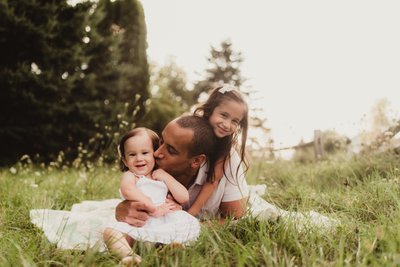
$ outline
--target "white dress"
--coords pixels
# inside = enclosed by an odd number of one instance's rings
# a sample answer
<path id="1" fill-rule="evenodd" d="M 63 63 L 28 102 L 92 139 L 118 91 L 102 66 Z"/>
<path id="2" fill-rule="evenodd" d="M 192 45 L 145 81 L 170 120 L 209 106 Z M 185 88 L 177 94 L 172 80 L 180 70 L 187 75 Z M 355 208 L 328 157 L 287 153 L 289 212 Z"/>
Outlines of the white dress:
<path id="1" fill-rule="evenodd" d="M 106 226 L 131 236 L 135 240 L 142 241 L 146 241 L 167 244 L 174 242 L 186 244 L 197 239 L 200 232 L 200 226 L 199 222 L 195 217 L 184 211 L 183 210 L 171 212 L 159 217 L 151 217 L 148 219 L 143 227 L 135 227 L 123 222 L 114 222 Z M 168 188 L 164 182 L 151 179 L 144 176 L 140 176 L 136 183 L 136 187 L 147 196 L 150 197 L 152 201 L 156 206 L 165 203 L 166 197 L 168 192 Z"/>

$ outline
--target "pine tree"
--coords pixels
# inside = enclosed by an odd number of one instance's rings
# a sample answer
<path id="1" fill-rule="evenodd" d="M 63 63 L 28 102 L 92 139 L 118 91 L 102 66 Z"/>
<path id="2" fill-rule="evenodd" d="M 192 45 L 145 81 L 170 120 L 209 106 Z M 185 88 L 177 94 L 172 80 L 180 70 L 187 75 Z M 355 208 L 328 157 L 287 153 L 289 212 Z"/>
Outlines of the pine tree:
<path id="1" fill-rule="evenodd" d="M 112 156 L 113 150 L 109 148 L 113 141 L 114 133 L 120 133 L 133 126 L 145 113 L 145 103 L 149 96 L 148 86 L 149 80 L 148 66 L 146 54 L 146 33 L 143 10 L 137 0 L 124 0 L 120 1 L 100 0 L 89 20 L 88 36 L 90 40 L 87 47 L 87 53 L 90 59 L 84 74 L 90 78 L 84 80 L 85 84 L 76 88 L 84 88 L 91 96 L 83 96 L 83 104 L 94 106 L 86 110 L 91 113 L 89 117 L 94 118 L 92 125 L 97 125 L 97 139 L 91 139 L 92 145 L 90 149 L 92 153 L 99 154 L 107 148 Z"/>
<path id="2" fill-rule="evenodd" d="M 41 153 L 46 155 L 62 148 L 69 142 L 65 134 L 69 130 L 70 116 L 73 111 L 73 107 L 68 105 L 69 95 L 73 87 L 73 81 L 79 78 L 79 71 L 76 71 L 84 57 L 82 53 L 82 41 L 83 23 L 91 4 L 85 3 L 72 7 L 64 1 L 23 0 L 19 1 L 1 1 L 0 8 L 0 95 L 1 103 L 0 107 L 1 117 L 0 139 L 4 141 L 4 146 L 0 153 L 0 163 L 10 163 L 23 154 Z"/>
<path id="3" fill-rule="evenodd" d="M 46 159 L 50 159 L 61 150 L 74 152 L 81 142 L 85 143 L 90 140 L 94 143 L 100 141 L 96 153 L 108 146 L 113 129 L 119 130 L 120 126 L 128 127 L 144 114 L 144 104 L 148 97 L 148 68 L 146 56 L 146 33 L 142 8 L 136 0 L 107 1 L 100 0 L 96 5 L 89 1 L 70 6 L 66 1 L 24 0 L 16 1 L 1 0 L 0 5 L 0 112 L 7 115 L 0 118 L 0 139 L 6 140 L 4 148 L 0 151 L 0 164 L 11 163 L 24 154 L 32 155 L 38 153 Z M 91 137 L 101 135 L 100 140 Z"/>
<path id="4" fill-rule="evenodd" d="M 194 87 L 193 93 L 192 93 L 194 101 L 196 101 L 201 93 L 206 93 L 207 92 L 218 84 L 230 84 L 240 88 L 246 80 L 242 75 L 240 69 L 243 59 L 241 52 L 234 51 L 232 47 L 232 43 L 228 40 L 224 40 L 218 47 L 211 46 L 210 53 L 210 57 L 208 57 L 208 67 L 205 71 L 204 78 L 200 81 L 195 84 Z"/>

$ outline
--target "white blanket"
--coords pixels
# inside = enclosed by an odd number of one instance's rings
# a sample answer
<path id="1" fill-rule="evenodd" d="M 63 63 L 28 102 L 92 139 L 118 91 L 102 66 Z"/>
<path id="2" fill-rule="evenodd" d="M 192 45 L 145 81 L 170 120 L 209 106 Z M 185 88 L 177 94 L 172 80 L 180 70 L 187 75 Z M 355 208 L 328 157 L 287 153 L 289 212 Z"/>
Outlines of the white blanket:
<path id="1" fill-rule="evenodd" d="M 340 223 L 340 221 L 336 219 L 330 218 L 319 213 L 314 211 L 302 212 L 293 212 L 284 210 L 277 207 L 269 203 L 260 197 L 266 193 L 266 184 L 261 184 L 259 185 L 255 185 L 249 186 L 250 195 L 249 196 L 250 215 L 259 219 L 263 219 L 267 220 L 274 221 L 278 218 L 285 223 L 290 224 L 295 227 L 299 231 L 304 231 L 308 229 L 316 229 L 322 231 L 327 231 L 334 230 Z"/>
<path id="2" fill-rule="evenodd" d="M 43 209 L 35 209 L 30 211 L 30 218 L 33 224 L 42 230 L 49 241 L 56 244 L 59 249 L 78 249 L 83 250 L 92 248 L 103 252 L 106 248 L 103 242 L 101 233 L 104 226 L 109 223 L 115 221 L 115 207 L 122 199 L 110 199 L 101 201 L 85 201 L 73 205 L 70 211 Z M 261 220 L 269 220 L 273 221 L 279 218 L 284 222 L 291 223 L 300 231 L 311 228 L 313 228 L 325 231 L 334 229 L 339 224 L 338 220 L 332 219 L 313 211 L 303 213 L 297 212 L 291 212 L 280 209 L 260 197 L 265 194 L 266 188 L 265 184 L 249 186 L 250 190 L 249 201 L 250 210 L 249 215 Z"/>

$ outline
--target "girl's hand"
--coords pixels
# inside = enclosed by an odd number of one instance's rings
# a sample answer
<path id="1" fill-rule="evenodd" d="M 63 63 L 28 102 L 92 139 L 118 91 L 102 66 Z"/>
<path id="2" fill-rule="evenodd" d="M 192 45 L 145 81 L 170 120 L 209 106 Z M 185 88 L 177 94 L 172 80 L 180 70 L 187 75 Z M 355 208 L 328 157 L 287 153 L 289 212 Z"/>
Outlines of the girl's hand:
<path id="1" fill-rule="evenodd" d="M 171 177 L 167 172 L 162 169 L 158 169 L 154 171 L 153 170 L 152 177 L 155 180 L 162 181 L 166 182 L 167 181 L 169 177 Z"/>

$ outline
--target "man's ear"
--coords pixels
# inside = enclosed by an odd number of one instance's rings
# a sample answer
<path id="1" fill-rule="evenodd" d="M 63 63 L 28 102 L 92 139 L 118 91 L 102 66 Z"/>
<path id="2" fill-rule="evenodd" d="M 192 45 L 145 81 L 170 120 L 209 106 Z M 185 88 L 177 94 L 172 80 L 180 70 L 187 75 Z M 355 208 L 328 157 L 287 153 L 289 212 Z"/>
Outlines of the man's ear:
<path id="1" fill-rule="evenodd" d="M 197 169 L 201 167 L 202 164 L 205 163 L 207 158 L 206 155 L 202 154 L 201 154 L 199 155 L 198 155 L 194 157 L 193 158 L 193 162 L 192 160 L 191 166 L 193 169 Z"/>

